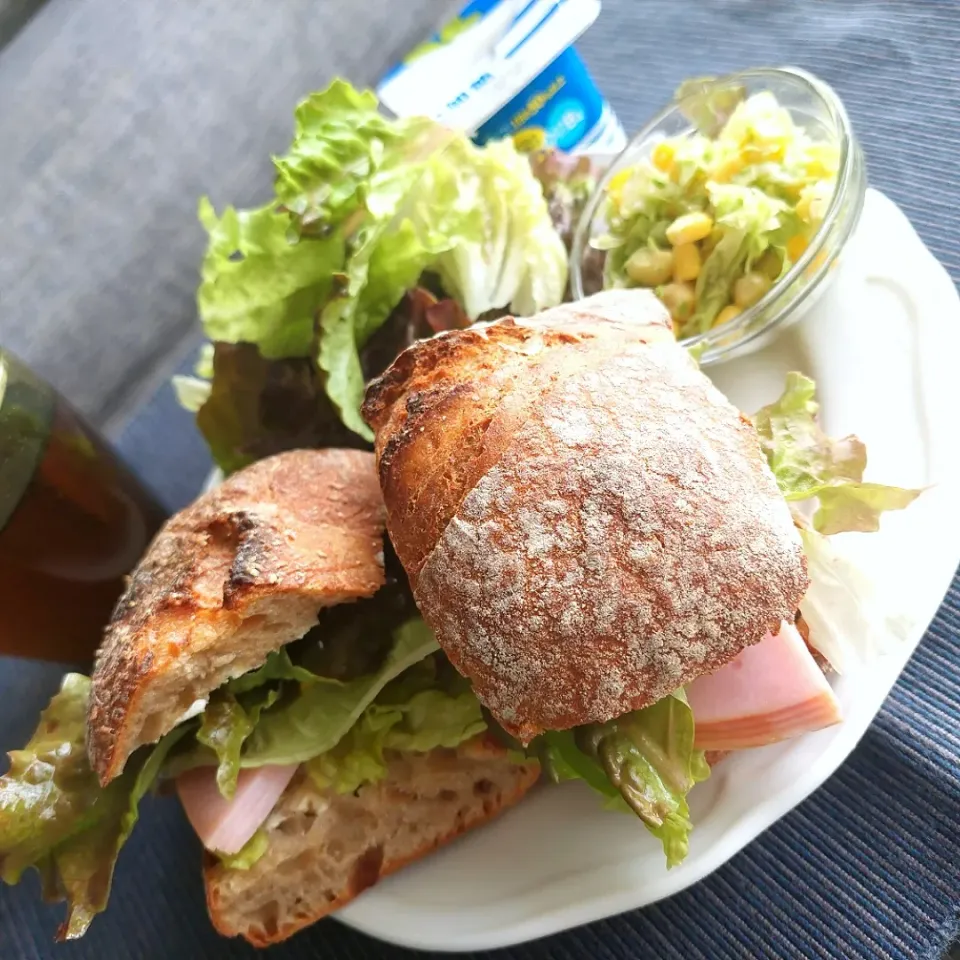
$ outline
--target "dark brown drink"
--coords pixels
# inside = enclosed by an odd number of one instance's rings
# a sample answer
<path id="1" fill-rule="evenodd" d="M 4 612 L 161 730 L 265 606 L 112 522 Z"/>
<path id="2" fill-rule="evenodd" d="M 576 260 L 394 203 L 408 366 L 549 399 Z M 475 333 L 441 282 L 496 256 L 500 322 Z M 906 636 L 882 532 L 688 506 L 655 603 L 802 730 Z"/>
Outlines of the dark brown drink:
<path id="1" fill-rule="evenodd" d="M 161 507 L 86 424 L 45 384 L 7 354 L 0 352 L 0 654 L 82 663 L 90 662 L 123 585 L 123 577 L 135 564 L 165 517 Z"/>

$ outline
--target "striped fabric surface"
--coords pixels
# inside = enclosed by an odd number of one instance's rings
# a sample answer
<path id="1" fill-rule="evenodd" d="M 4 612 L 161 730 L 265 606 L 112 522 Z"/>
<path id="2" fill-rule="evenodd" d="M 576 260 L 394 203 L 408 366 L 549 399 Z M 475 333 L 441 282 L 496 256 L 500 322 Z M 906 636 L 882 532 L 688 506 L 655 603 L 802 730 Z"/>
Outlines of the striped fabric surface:
<path id="1" fill-rule="evenodd" d="M 662 904 L 491 955 L 504 960 L 727 960 L 817 958 L 824 960 L 940 960 L 959 930 L 960 897 L 960 585 L 958 580 L 884 709 L 848 762 L 819 791 L 706 881 Z M 955 52 L 960 35 L 960 4 L 952 2 L 853 2 L 846 0 L 605 0 L 603 16 L 580 47 L 628 128 L 634 128 L 659 107 L 683 78 L 762 64 L 795 64 L 823 76 L 845 100 L 868 157 L 871 181 L 902 205 L 935 255 L 960 279 L 960 79 Z M 36 884 L 0 889 L 0 957 L 111 960 L 238 958 L 258 955 L 244 945 L 217 939 L 203 908 L 198 847 L 176 804 L 149 799 L 118 869 L 111 908 L 80 943 L 54 948 L 50 942 L 57 912 L 38 904 Z M 173 508 L 182 505 L 198 487 L 209 465 L 204 449 L 164 388 L 130 422 L 120 439 L 121 448 Z M 327 920 L 267 955 L 276 960 L 400 960 L 418 955 L 383 945 Z M 23 735 L 56 682 L 55 669 L 27 664 L 0 672 L 0 727 Z"/>

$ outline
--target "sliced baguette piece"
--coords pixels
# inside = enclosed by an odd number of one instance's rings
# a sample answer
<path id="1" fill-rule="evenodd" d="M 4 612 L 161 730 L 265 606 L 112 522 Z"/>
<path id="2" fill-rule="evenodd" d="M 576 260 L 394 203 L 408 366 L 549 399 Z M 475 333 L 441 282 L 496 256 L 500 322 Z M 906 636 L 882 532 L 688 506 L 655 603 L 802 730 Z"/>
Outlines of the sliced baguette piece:
<path id="1" fill-rule="evenodd" d="M 109 624 L 94 667 L 86 741 L 92 765 L 104 785 L 120 773 L 133 750 L 160 739 L 224 682 L 260 666 L 270 652 L 304 635 L 315 624 L 320 608 L 373 595 L 384 582 L 383 547 L 384 512 L 372 454 L 357 450 L 292 451 L 267 458 L 237 473 L 166 522 L 131 577 Z"/>
<path id="2" fill-rule="evenodd" d="M 268 851 L 248 870 L 230 869 L 208 854 L 204 869 L 207 903 L 214 926 L 225 936 L 241 936 L 258 948 L 277 943 L 348 903 L 378 880 L 491 819 L 520 800 L 534 784 L 540 772 L 537 762 L 516 763 L 507 758 L 504 748 L 487 736 L 481 736 L 454 750 L 439 749 L 427 754 L 392 754 L 386 779 L 362 786 L 355 794 L 340 795 L 316 787 L 302 768 L 285 792 L 265 824 L 269 839 Z"/>

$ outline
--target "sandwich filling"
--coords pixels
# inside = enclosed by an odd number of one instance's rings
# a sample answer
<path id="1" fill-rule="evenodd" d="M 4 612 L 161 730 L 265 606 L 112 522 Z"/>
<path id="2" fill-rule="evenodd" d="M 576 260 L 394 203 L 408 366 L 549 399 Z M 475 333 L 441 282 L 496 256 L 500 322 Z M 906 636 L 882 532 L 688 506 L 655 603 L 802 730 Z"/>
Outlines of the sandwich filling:
<path id="1" fill-rule="evenodd" d="M 318 788 L 345 794 L 386 777 L 390 755 L 454 748 L 482 733 L 488 726 L 468 682 L 458 674 L 440 652 L 435 637 L 413 610 L 406 586 L 394 581 L 372 599 L 322 610 L 319 623 L 306 637 L 271 654 L 261 667 L 229 681 L 211 694 L 201 713 L 187 718 L 159 741 L 136 752 L 121 775 L 102 788 L 89 762 L 85 741 L 90 679 L 68 673 L 25 748 L 12 753 L 10 770 L 0 779 L 0 878 L 15 884 L 29 866 L 38 868 L 49 896 L 66 898 L 70 909 L 60 936 L 79 937 L 106 903 L 116 857 L 137 821 L 140 799 L 161 783 L 175 781 L 188 816 L 205 846 L 232 868 L 249 869 L 268 848 L 262 827 L 300 766 Z"/>

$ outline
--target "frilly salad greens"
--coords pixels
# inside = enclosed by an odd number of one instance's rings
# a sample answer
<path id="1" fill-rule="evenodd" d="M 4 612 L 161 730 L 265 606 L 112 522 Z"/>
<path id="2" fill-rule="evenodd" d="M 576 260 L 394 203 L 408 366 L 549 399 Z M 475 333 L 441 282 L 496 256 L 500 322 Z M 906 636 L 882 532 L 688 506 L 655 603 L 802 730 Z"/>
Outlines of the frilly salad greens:
<path id="1" fill-rule="evenodd" d="M 619 171 L 609 182 L 602 212 L 606 231 L 591 240 L 592 248 L 605 252 L 603 286 L 652 288 L 671 313 L 677 338 L 688 338 L 730 321 L 762 298 L 804 253 L 822 221 L 833 196 L 839 164 L 839 149 L 834 143 L 816 140 L 797 124 L 769 91 L 746 98 L 730 89 L 731 102 L 691 115 L 696 131 L 659 141 L 648 157 Z"/>
<path id="2" fill-rule="evenodd" d="M 198 295 L 199 315 L 215 350 L 202 356 L 196 377 L 176 381 L 181 403 L 198 413 L 198 422 L 220 466 L 231 471 L 289 441 L 319 436 L 355 446 L 373 439 L 359 412 L 365 381 L 383 369 L 418 330 L 416 321 L 468 323 L 503 308 L 524 316 L 561 302 L 567 284 L 567 255 L 529 161 L 507 141 L 477 147 L 465 136 L 424 118 L 389 119 L 379 113 L 376 97 L 337 80 L 325 91 L 308 96 L 296 109 L 294 139 L 286 154 L 275 158 L 274 196 L 261 207 L 247 211 L 228 207 L 218 214 L 207 197 L 200 201 L 199 216 L 209 236 Z M 420 285 L 436 300 L 450 298 L 458 309 L 432 313 L 405 300 Z M 276 423 L 282 424 L 279 437 L 265 441 Z"/>
<path id="3" fill-rule="evenodd" d="M 183 731 L 175 731 L 158 744 L 141 752 L 120 777 L 103 789 L 89 765 L 85 744 L 86 713 L 91 681 L 78 674 L 66 674 L 59 691 L 41 715 L 38 728 L 23 749 L 10 752 L 10 768 L 0 779 L 0 878 L 10 885 L 18 882 L 26 868 L 37 868 L 46 900 L 67 900 L 68 914 L 59 931 L 59 939 L 72 939 L 83 935 L 95 915 L 105 909 L 117 854 L 137 822 L 139 801 L 152 786 L 165 759 Z"/>
<path id="4" fill-rule="evenodd" d="M 882 608 L 872 582 L 831 544 L 829 535 L 848 532 L 877 532 L 881 512 L 904 509 L 923 492 L 863 481 L 867 461 L 866 446 L 856 437 L 830 438 L 819 425 L 814 381 L 800 373 L 790 373 L 783 393 L 777 401 L 761 409 L 753 418 L 764 454 L 801 531 L 811 584 L 799 608 L 810 630 L 811 641 L 836 671 L 842 672 L 885 651 L 891 632 L 877 611 Z"/>
<path id="5" fill-rule="evenodd" d="M 571 779 L 581 779 L 604 797 L 608 807 L 634 813 L 662 844 L 668 868 L 677 865 L 687 856 L 691 823 L 686 796 L 694 784 L 707 778 L 710 772 L 704 752 L 694 748 L 694 718 L 683 691 L 679 690 L 647 708 L 632 712 L 603 724 L 590 724 L 566 731 L 544 733 L 532 743 L 532 751 L 550 777 L 558 782 Z"/>
<path id="6" fill-rule="evenodd" d="M 391 628 L 378 601 L 348 619 L 335 612 L 305 639 L 270 655 L 262 667 L 230 681 L 212 694 L 202 714 L 179 725 L 156 744 L 136 751 L 123 774 L 103 788 L 90 766 L 84 741 L 90 679 L 70 673 L 40 718 L 39 727 L 23 749 L 11 752 L 9 771 L 0 778 L 0 879 L 15 884 L 29 866 L 38 869 L 47 898 L 67 900 L 68 913 L 59 935 L 66 940 L 82 936 L 96 914 L 105 909 L 117 855 L 137 821 L 139 801 L 159 781 L 199 766 L 215 767 L 218 789 L 226 798 L 233 796 L 240 768 L 301 762 L 318 786 L 348 793 L 386 776 L 385 750 L 427 752 L 439 747 L 453 748 L 484 731 L 487 725 L 473 691 L 440 654 L 433 634 L 418 617 L 409 617 Z M 266 849 L 266 837 L 260 832 L 240 852 L 226 859 L 234 867 L 250 867 Z"/>
<path id="7" fill-rule="evenodd" d="M 852 531 L 871 532 L 878 530 L 880 514 L 885 511 L 904 509 L 922 492 L 862 481 L 867 461 L 866 447 L 856 436 L 832 439 L 820 427 L 817 417 L 819 406 L 814 399 L 815 385 L 812 379 L 795 372 L 788 375 L 785 389 L 778 401 L 761 409 L 753 419 L 764 452 L 784 497 L 789 503 L 814 507 L 809 525 L 818 533 L 826 535 Z M 796 516 L 805 519 L 805 514 L 798 510 Z"/>

